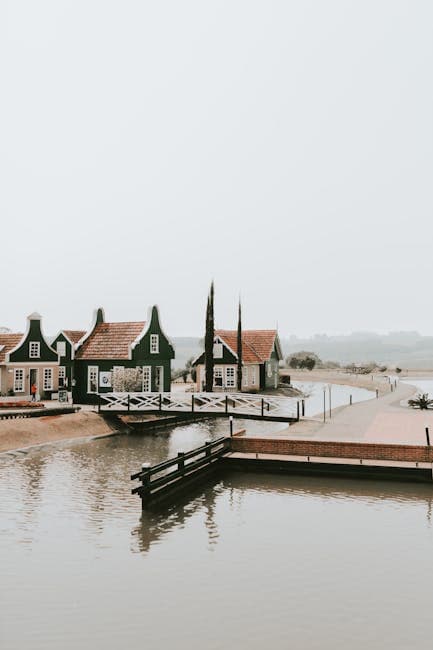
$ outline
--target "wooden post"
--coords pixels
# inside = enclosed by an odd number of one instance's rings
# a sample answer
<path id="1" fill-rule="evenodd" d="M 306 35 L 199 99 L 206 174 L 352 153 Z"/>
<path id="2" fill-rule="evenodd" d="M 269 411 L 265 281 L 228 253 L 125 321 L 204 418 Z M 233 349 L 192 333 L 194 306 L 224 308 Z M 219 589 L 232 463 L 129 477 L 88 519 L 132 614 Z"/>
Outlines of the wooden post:
<path id="1" fill-rule="evenodd" d="M 376 398 L 380 397 L 379 396 L 379 389 L 376 388 Z"/>
<path id="2" fill-rule="evenodd" d="M 350 405 L 352 405 L 352 394 L 350 394 Z"/>
<path id="3" fill-rule="evenodd" d="M 297 401 L 297 418 L 298 422 L 300 418 L 300 408 L 299 401 Z"/>
<path id="4" fill-rule="evenodd" d="M 262 397 L 261 402 L 261 417 L 265 416 L 264 415 L 264 400 Z"/>
<path id="5" fill-rule="evenodd" d="M 206 448 L 205 455 L 210 457 L 212 449 L 211 448 L 212 440 L 207 440 L 205 442 Z"/>
<path id="6" fill-rule="evenodd" d="M 302 412 L 302 417 L 306 416 L 305 415 L 305 401 L 303 398 L 301 401 L 302 407 L 301 414 Z"/>
<path id="7" fill-rule="evenodd" d="M 191 412 L 194 413 L 194 394 L 192 394 L 191 403 Z"/>
<path id="8" fill-rule="evenodd" d="M 230 437 L 234 436 L 233 435 L 233 416 L 231 416 L 229 417 L 230 431 Z"/>
<path id="9" fill-rule="evenodd" d="M 159 393 L 159 411 L 162 411 L 162 395 L 163 394 Z"/>
<path id="10" fill-rule="evenodd" d="M 225 412 L 228 413 L 228 396 L 226 393 L 225 400 Z"/>
<path id="11" fill-rule="evenodd" d="M 426 425 L 425 429 L 427 444 L 427 446 L 430 446 L 429 428 L 428 426 L 427 426 Z"/>
<path id="12" fill-rule="evenodd" d="M 178 458 L 178 470 L 182 472 L 183 474 L 185 467 L 185 462 L 184 458 L 185 454 L 184 452 L 178 452 L 177 456 Z"/>
<path id="13" fill-rule="evenodd" d="M 130 395 L 128 392 L 127 399 L 127 410 L 129 413 L 130 409 Z"/>

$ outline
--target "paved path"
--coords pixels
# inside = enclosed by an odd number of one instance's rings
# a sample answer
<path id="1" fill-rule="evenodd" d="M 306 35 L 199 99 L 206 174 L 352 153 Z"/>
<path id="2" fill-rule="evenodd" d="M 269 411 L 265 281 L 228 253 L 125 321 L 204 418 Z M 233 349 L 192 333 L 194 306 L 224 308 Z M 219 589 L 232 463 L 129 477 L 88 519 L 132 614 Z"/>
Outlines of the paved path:
<path id="1" fill-rule="evenodd" d="M 319 418 L 302 421 L 282 430 L 271 437 L 310 438 L 320 440 L 329 440 L 375 442 L 421 444 L 426 444 L 425 425 L 430 427 L 432 445 L 433 443 L 433 411 L 425 411 L 413 410 L 403 405 L 405 401 L 417 392 L 416 387 L 401 383 L 394 392 L 386 394 L 378 399 L 373 399 L 335 410 L 331 419 L 324 423 Z"/>

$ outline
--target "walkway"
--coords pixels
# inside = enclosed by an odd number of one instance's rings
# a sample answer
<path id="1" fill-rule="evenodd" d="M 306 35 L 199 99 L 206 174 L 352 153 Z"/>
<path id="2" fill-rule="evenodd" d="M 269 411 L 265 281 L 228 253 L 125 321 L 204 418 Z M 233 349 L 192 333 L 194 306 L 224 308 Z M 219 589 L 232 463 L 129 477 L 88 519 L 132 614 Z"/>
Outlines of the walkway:
<path id="1" fill-rule="evenodd" d="M 294 424 L 288 428 L 283 429 L 273 437 L 308 438 L 320 440 L 333 440 L 348 441 L 426 444 L 425 426 L 430 427 L 432 444 L 433 442 L 433 411 L 426 411 L 412 410 L 401 404 L 417 392 L 416 387 L 401 383 L 394 392 L 386 394 L 378 399 L 373 399 L 337 409 L 332 413 L 332 418 L 324 423 L 319 417 L 312 419 L 306 419 Z"/>

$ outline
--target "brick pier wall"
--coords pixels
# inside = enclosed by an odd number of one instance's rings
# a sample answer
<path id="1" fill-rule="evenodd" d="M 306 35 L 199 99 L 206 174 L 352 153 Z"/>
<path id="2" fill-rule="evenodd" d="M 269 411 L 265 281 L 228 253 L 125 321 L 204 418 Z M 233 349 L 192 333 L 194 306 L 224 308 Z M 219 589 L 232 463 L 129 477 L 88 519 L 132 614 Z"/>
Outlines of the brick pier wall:
<path id="1" fill-rule="evenodd" d="M 233 437 L 231 441 L 231 450 L 236 452 L 308 456 L 381 460 L 407 461 L 418 462 L 433 462 L 433 447 L 417 445 L 396 445 L 390 444 L 324 441 L 277 439 L 261 438 Z"/>

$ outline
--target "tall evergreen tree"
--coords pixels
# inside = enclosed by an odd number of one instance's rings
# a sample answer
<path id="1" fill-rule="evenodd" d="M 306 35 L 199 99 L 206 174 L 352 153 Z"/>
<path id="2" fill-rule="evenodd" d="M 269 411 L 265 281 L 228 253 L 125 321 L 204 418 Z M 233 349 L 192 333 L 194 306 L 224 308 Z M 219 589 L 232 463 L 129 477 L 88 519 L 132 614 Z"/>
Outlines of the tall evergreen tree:
<path id="1" fill-rule="evenodd" d="M 238 357 L 237 368 L 237 388 L 239 392 L 242 390 L 242 368 L 243 364 L 242 353 L 242 333 L 241 310 L 241 303 L 239 299 L 238 316 L 237 339 L 237 353 Z"/>
<path id="2" fill-rule="evenodd" d="M 205 343 L 205 392 L 213 392 L 214 359 L 213 355 L 214 335 L 214 284 L 212 280 L 207 303 L 206 318 Z"/>

